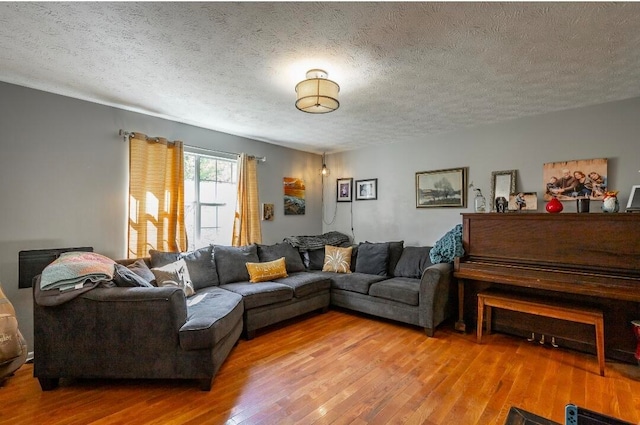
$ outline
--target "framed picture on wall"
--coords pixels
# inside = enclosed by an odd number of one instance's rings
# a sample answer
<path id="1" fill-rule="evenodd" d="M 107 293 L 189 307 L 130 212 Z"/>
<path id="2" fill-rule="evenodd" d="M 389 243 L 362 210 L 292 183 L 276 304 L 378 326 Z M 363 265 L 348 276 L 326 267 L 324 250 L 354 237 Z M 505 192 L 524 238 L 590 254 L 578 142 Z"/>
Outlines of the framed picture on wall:
<path id="1" fill-rule="evenodd" d="M 265 221 L 273 221 L 274 217 L 274 204 L 272 203 L 263 203 L 262 206 L 262 220 Z"/>
<path id="2" fill-rule="evenodd" d="M 377 200 L 377 177 L 376 179 L 360 180 L 355 181 L 355 200 Z"/>
<path id="3" fill-rule="evenodd" d="M 342 178 L 337 180 L 337 202 L 352 202 L 352 198 L 353 178 Z"/>
<path id="4" fill-rule="evenodd" d="M 416 208 L 422 208 L 445 207 L 466 207 L 467 193 L 467 167 L 447 169 L 440 170 L 417 172 L 415 184 L 416 192 Z"/>

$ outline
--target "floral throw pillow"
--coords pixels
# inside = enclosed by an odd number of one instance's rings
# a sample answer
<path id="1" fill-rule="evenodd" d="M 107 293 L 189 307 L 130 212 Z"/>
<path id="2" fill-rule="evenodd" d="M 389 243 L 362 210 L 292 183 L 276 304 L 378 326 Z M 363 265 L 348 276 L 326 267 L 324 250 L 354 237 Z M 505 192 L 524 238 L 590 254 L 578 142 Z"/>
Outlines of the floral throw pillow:
<path id="1" fill-rule="evenodd" d="M 343 248 L 327 245 L 325 247 L 325 256 L 322 271 L 327 271 L 339 273 L 351 273 L 350 266 L 351 263 L 352 247 Z"/>

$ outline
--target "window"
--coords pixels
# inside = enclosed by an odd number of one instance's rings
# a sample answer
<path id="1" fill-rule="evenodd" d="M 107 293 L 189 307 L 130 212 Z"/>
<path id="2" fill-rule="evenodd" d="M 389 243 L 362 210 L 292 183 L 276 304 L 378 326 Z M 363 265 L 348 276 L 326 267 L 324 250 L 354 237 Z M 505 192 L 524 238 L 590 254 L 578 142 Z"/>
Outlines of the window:
<path id="1" fill-rule="evenodd" d="M 185 201 L 185 225 L 187 234 L 188 250 L 196 249 L 212 243 L 226 245 L 231 243 L 237 193 L 237 159 L 218 157 L 185 151 L 184 156 L 185 165 L 184 169 Z"/>

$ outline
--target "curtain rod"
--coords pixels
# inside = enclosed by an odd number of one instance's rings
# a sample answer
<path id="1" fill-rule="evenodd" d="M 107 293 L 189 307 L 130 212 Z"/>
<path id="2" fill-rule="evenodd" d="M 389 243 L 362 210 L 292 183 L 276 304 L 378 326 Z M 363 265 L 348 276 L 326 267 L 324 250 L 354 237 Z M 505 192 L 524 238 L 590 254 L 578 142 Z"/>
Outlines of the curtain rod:
<path id="1" fill-rule="evenodd" d="M 234 156 L 239 156 L 240 154 L 233 152 L 228 152 L 219 150 L 215 150 L 206 148 L 197 147 L 189 145 L 184 145 L 190 149 L 213 154 L 222 154 Z M 125 142 L 131 137 L 134 136 L 134 132 L 131 132 L 120 129 L 118 134 L 123 138 Z M 247 156 L 254 158 L 259 162 L 266 162 L 266 157 L 261 157 L 250 155 Z M 153 138 L 145 135 L 147 141 L 156 141 L 160 140 L 157 137 Z"/>

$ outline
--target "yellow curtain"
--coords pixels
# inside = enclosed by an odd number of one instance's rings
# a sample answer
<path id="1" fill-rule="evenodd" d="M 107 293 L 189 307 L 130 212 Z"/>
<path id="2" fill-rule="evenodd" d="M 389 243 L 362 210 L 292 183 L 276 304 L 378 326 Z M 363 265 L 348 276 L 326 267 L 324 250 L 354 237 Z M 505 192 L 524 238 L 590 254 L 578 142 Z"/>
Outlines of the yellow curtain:
<path id="1" fill-rule="evenodd" d="M 258 193 L 257 172 L 257 160 L 242 153 L 239 158 L 238 165 L 237 205 L 235 214 L 232 243 L 233 246 L 242 246 L 262 242 L 260 213 Z"/>
<path id="2" fill-rule="evenodd" d="M 179 251 L 186 248 L 186 235 L 184 223 L 184 144 L 180 141 L 170 142 L 162 138 L 149 139 L 146 135 L 134 132 L 130 139 L 129 217 L 128 236 L 128 258 L 134 258 L 148 256 L 149 248 L 164 251 Z"/>

